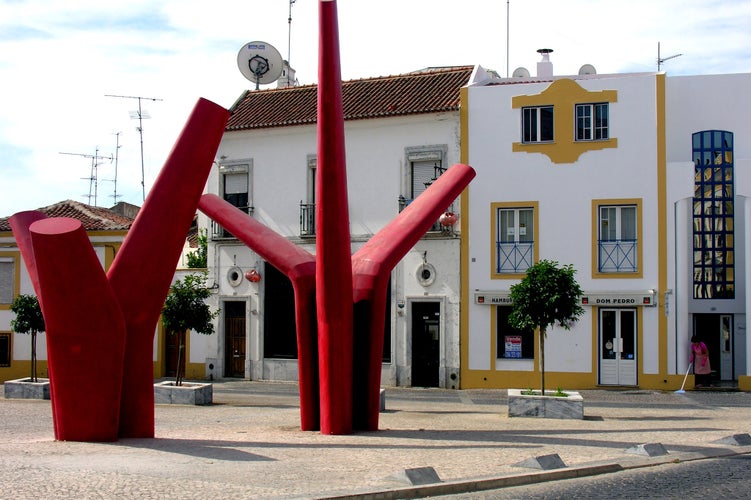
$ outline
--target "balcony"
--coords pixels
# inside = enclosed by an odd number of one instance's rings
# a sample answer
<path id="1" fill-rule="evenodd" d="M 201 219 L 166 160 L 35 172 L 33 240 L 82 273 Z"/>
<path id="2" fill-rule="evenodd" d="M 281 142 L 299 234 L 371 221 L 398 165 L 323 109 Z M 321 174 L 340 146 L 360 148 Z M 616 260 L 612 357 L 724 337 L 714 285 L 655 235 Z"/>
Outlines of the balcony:
<path id="1" fill-rule="evenodd" d="M 637 240 L 598 240 L 599 250 L 599 254 L 598 258 L 599 264 L 599 272 L 608 273 L 632 273 L 637 272 Z"/>
<path id="2" fill-rule="evenodd" d="M 306 203 L 300 202 L 300 237 L 315 237 L 316 233 L 315 226 L 315 203 Z"/>
<path id="3" fill-rule="evenodd" d="M 211 240 L 217 240 L 236 239 L 233 235 L 216 222 L 212 220 L 211 223 Z M 254 210 L 254 206 L 245 206 L 236 208 L 247 214 L 252 217 Z"/>
<path id="4" fill-rule="evenodd" d="M 533 265 L 534 251 L 534 245 L 533 241 L 527 241 L 523 242 L 496 242 L 496 273 L 524 273 Z"/>
<path id="5" fill-rule="evenodd" d="M 436 220 L 428 230 L 428 232 L 438 232 L 449 233 L 453 234 L 453 226 L 444 226 L 440 224 L 440 219 Z M 400 214 L 413 200 L 400 195 L 398 199 L 398 210 Z M 453 212 L 453 204 L 446 210 L 449 212 Z"/>

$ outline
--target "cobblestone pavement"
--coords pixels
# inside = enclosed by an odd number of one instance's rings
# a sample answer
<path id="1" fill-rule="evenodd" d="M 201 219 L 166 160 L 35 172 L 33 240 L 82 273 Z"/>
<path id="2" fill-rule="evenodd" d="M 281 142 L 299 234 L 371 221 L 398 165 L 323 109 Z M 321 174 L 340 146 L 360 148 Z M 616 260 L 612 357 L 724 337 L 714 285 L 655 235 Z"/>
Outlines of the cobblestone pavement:
<path id="1" fill-rule="evenodd" d="M 740 392 L 688 392 L 684 394 L 641 390 L 622 391 L 584 390 L 585 420 L 562 420 L 507 417 L 506 390 L 386 389 L 386 410 L 380 415 L 380 431 L 334 436 L 299 431 L 299 406 L 296 384 L 228 381 L 214 383 L 214 405 L 202 406 L 156 405 L 156 439 L 124 439 L 115 443 L 55 442 L 49 402 L 0 398 L 0 469 L 4 484 L 0 498 L 310 498 L 345 496 L 413 497 L 463 492 L 520 481 L 535 482 L 566 475 L 586 475 L 622 468 L 751 452 L 751 447 L 715 443 L 725 437 L 751 432 L 751 394 Z M 432 466 L 442 483 L 414 487 L 404 480 L 404 470 Z M 557 454 L 567 467 L 547 472 L 518 466 L 521 461 L 552 454 Z M 667 456 L 647 457 L 625 451 L 645 443 L 660 443 L 670 452 Z"/>

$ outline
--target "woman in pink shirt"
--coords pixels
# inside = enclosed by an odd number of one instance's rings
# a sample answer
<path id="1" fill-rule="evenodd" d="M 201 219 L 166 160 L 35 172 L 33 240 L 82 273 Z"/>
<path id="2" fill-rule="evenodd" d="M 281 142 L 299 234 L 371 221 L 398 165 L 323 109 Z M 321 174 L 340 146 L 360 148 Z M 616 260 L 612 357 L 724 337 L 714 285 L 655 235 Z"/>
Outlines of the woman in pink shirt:
<path id="1" fill-rule="evenodd" d="M 696 388 L 700 388 L 708 385 L 712 387 L 710 383 L 711 370 L 707 346 L 694 335 L 691 339 L 692 345 L 691 347 L 692 351 L 690 361 L 694 363 L 695 385 Z"/>

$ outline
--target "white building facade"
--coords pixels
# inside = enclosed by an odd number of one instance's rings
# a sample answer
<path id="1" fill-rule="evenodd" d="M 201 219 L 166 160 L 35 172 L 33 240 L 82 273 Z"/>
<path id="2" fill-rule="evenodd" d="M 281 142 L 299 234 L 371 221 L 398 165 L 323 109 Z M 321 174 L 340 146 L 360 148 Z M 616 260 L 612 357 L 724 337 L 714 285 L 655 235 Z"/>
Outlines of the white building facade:
<path id="1" fill-rule="evenodd" d="M 471 79 L 471 66 L 423 71 L 405 75 L 344 82 L 343 87 L 351 243 L 353 252 L 394 218 L 403 207 L 460 158 L 459 89 Z M 286 238 L 314 254 L 315 236 L 316 86 L 307 86 L 248 92 L 238 100 L 217 154 L 218 158 L 207 185 L 207 192 L 215 193 Z M 209 283 L 213 285 L 212 305 L 221 311 L 216 320 L 217 335 L 206 337 L 190 353 L 190 363 L 205 363 L 206 378 L 233 377 L 256 380 L 297 380 L 297 355 L 292 288 L 287 278 L 230 234 L 200 214 L 199 225 L 209 230 L 208 259 Z M 392 271 L 387 310 L 382 376 L 383 385 L 396 385 L 459 388 L 460 246 L 459 224 L 448 217 L 434 226 Z M 446 210 L 461 220 L 459 200 Z"/>
<path id="2" fill-rule="evenodd" d="M 462 89 L 462 160 L 478 172 L 462 202 L 462 246 L 461 387 L 526 388 L 540 385 L 539 341 L 535 332 L 514 330 L 508 323 L 510 289 L 534 262 L 545 259 L 573 265 L 582 291 L 583 314 L 570 330 L 553 327 L 547 332 L 545 372 L 548 387 L 579 388 L 634 386 L 658 389 L 677 389 L 689 364 L 690 338 L 695 334 L 708 345 L 715 381 L 749 388 L 751 344 L 746 340 L 746 314 L 751 308 L 748 251 L 751 239 L 750 197 L 751 137 L 749 88 L 751 75 L 668 77 L 662 73 L 556 76 L 545 63 L 539 77 L 491 78 Z"/>

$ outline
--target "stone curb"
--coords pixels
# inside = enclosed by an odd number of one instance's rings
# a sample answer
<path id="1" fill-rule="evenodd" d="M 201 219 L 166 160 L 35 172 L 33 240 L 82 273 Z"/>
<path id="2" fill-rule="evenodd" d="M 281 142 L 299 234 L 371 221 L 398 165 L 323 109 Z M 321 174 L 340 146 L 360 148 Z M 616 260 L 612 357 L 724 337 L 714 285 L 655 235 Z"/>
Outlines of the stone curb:
<path id="1" fill-rule="evenodd" d="M 597 462 L 580 466 L 548 471 L 444 482 L 434 484 L 375 491 L 350 492 L 341 495 L 313 497 L 319 499 L 356 499 L 369 500 L 419 498 L 439 495 L 462 494 L 568 479 L 592 476 L 622 471 L 663 465 L 667 464 L 741 455 L 751 453 L 751 446 L 742 446 L 738 450 L 719 448 L 705 452 L 685 452 L 649 458 L 627 458 L 613 462 L 603 463 Z"/>

